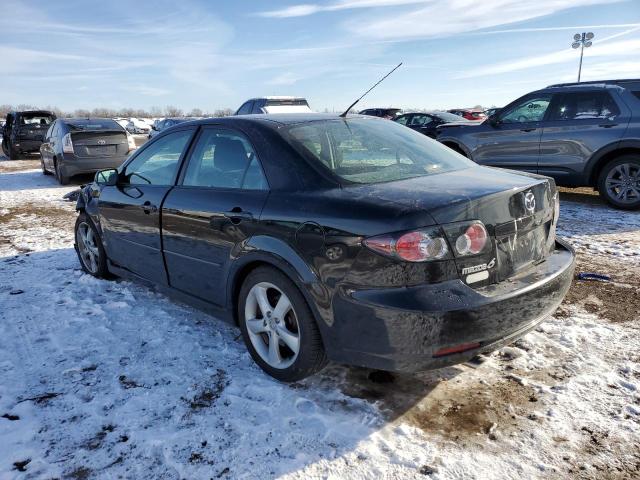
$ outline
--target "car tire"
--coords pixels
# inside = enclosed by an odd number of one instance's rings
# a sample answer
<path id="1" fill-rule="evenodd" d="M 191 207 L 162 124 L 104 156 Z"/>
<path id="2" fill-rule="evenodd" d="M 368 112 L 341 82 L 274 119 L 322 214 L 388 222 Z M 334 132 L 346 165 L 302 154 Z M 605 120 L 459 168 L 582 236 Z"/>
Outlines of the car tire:
<path id="1" fill-rule="evenodd" d="M 57 160 L 54 159 L 54 173 L 57 180 L 60 185 L 67 185 L 69 182 L 69 177 L 66 176 L 61 173 Z"/>
<path id="2" fill-rule="evenodd" d="M 320 333 L 309 305 L 300 291 L 292 281 L 280 271 L 271 267 L 259 267 L 250 273 L 242 284 L 238 300 L 238 319 L 243 338 L 253 360 L 269 375 L 282 382 L 294 382 L 314 374 L 326 366 L 327 360 Z"/>
<path id="3" fill-rule="evenodd" d="M 601 196 L 611 205 L 616 208 L 626 210 L 640 209 L 640 155 L 629 154 L 623 155 L 606 164 L 600 173 L 598 180 L 598 189 Z"/>
<path id="4" fill-rule="evenodd" d="M 20 152 L 14 148 L 10 145 L 9 146 L 9 156 L 10 160 L 19 160 L 20 158 Z"/>
<path id="5" fill-rule="evenodd" d="M 107 278 L 109 274 L 107 266 L 107 257 L 99 234 L 95 226 L 89 216 L 84 212 L 80 212 L 75 224 L 74 233 L 75 240 L 74 245 L 77 254 L 83 271 L 97 278 Z"/>
<path id="6" fill-rule="evenodd" d="M 51 172 L 48 171 L 45 166 L 44 161 L 42 157 L 42 155 L 40 160 L 42 172 L 43 175 L 51 175 Z"/>

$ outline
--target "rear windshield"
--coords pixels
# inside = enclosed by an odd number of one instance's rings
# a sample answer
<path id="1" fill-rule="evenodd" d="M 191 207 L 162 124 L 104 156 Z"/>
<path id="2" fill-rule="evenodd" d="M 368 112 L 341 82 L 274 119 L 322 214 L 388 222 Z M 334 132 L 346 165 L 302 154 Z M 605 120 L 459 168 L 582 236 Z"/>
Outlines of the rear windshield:
<path id="1" fill-rule="evenodd" d="M 266 106 L 272 106 L 289 105 L 304 106 L 308 106 L 306 99 L 267 99 L 265 105 Z"/>
<path id="2" fill-rule="evenodd" d="M 44 125 L 49 125 L 54 119 L 53 115 L 35 113 L 31 114 L 27 113 L 20 114 L 20 125 L 31 125 L 35 124 Z"/>
<path id="3" fill-rule="evenodd" d="M 69 119 L 64 122 L 73 130 L 122 130 L 122 127 L 118 123 L 113 120 L 109 119 Z"/>
<path id="4" fill-rule="evenodd" d="M 324 120 L 289 126 L 285 130 L 285 138 L 301 153 L 329 170 L 347 182 L 360 183 L 379 183 L 429 175 L 468 168 L 476 164 L 456 153 L 449 148 L 413 130 L 401 125 L 373 118 L 349 118 L 337 120 Z"/>

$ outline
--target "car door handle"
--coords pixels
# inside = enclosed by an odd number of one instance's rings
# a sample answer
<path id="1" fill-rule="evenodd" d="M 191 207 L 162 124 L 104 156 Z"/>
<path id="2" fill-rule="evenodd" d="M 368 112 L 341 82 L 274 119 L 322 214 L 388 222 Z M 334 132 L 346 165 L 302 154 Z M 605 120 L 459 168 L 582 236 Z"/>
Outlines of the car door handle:
<path id="1" fill-rule="evenodd" d="M 527 128 L 519 129 L 523 132 L 531 132 L 537 130 L 537 128 L 535 127 L 531 128 Z"/>
<path id="2" fill-rule="evenodd" d="M 610 128 L 614 127 L 618 125 L 617 123 L 605 123 L 597 125 L 602 128 Z"/>
<path id="3" fill-rule="evenodd" d="M 156 205 L 152 205 L 150 201 L 145 201 L 142 206 L 142 208 L 145 214 L 147 214 L 154 213 L 158 211 L 158 207 Z"/>
<path id="4" fill-rule="evenodd" d="M 229 211 L 223 213 L 224 217 L 230 219 L 232 223 L 237 224 L 241 223 L 244 220 L 252 220 L 253 218 L 252 213 L 243 211 L 240 207 L 236 207 Z"/>

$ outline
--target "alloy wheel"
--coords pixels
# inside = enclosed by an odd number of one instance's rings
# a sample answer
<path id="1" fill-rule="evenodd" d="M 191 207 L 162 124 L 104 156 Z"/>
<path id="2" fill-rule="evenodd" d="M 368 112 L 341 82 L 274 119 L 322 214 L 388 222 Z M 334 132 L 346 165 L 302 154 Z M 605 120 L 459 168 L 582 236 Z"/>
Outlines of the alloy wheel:
<path id="1" fill-rule="evenodd" d="M 268 282 L 260 282 L 253 286 L 248 293 L 245 303 L 245 320 L 248 334 L 251 342 L 258 355 L 270 366 L 277 369 L 286 369 L 294 363 L 300 350 L 300 329 L 296 314 L 291 302 L 281 289 Z"/>
<path id="2" fill-rule="evenodd" d="M 78 226 L 76 233 L 76 238 L 81 260 L 88 271 L 93 274 L 97 274 L 99 268 L 100 252 L 97 243 L 94 231 L 86 222 L 82 222 Z"/>
<path id="3" fill-rule="evenodd" d="M 605 187 L 609 196 L 622 204 L 632 204 L 640 200 L 640 165 L 629 163 L 622 163 L 612 168 L 609 172 L 605 180 Z"/>

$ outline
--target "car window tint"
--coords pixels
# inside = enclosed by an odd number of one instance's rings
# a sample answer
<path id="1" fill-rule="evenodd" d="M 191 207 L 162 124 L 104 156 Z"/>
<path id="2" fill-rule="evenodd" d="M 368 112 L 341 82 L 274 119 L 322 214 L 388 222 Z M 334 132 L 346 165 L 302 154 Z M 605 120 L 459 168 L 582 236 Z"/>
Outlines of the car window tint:
<path id="1" fill-rule="evenodd" d="M 407 116 L 401 116 L 403 117 L 398 117 L 395 121 L 400 124 L 402 125 L 406 125 L 409 117 Z"/>
<path id="2" fill-rule="evenodd" d="M 594 119 L 613 118 L 621 113 L 609 93 L 602 91 L 597 92 L 585 92 L 569 93 L 561 96 L 558 101 L 554 103 L 549 119 L 554 121 Z"/>
<path id="3" fill-rule="evenodd" d="M 244 136 L 228 130 L 220 129 L 207 129 L 200 135 L 189 161 L 183 182 L 184 186 L 193 186 L 223 188 L 266 189 L 266 181 L 253 148 Z"/>
<path id="4" fill-rule="evenodd" d="M 543 119 L 550 102 L 551 95 L 541 95 L 537 96 L 529 97 L 528 98 L 511 107 L 500 116 L 500 121 L 503 123 L 520 123 L 541 121 Z"/>
<path id="5" fill-rule="evenodd" d="M 249 114 L 251 111 L 254 102 L 252 101 L 246 101 L 240 108 L 237 113 L 239 115 Z"/>
<path id="6" fill-rule="evenodd" d="M 189 129 L 171 133 L 155 141 L 138 154 L 132 162 L 127 165 L 124 172 L 124 176 L 130 184 L 141 185 L 171 185 L 178 167 L 180 158 L 187 145 L 192 134 L 192 130 Z"/>
<path id="7" fill-rule="evenodd" d="M 254 114 L 262 114 L 263 112 L 261 106 L 261 102 L 259 101 L 255 101 L 253 104 L 252 110 L 251 113 Z"/>
<path id="8" fill-rule="evenodd" d="M 427 125 L 432 122 L 432 118 L 428 115 L 414 115 L 411 121 L 410 126 L 423 126 Z"/>
<path id="9" fill-rule="evenodd" d="M 341 178 L 350 182 L 363 183 L 378 183 L 434 174 L 472 167 L 476 164 L 445 146 L 428 138 L 420 133 L 395 123 L 360 117 L 346 120 L 315 121 L 291 126 L 283 130 L 284 134 L 293 147 L 306 157 L 321 164 Z"/>

